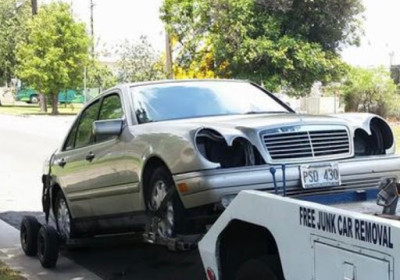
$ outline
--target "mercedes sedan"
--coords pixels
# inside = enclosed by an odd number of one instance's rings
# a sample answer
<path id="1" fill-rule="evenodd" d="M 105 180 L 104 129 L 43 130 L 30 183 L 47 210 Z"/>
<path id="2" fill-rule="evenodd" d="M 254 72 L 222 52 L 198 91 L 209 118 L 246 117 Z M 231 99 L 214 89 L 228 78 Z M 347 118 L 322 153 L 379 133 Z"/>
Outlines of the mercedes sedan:
<path id="1" fill-rule="evenodd" d="M 400 170 L 400 157 L 395 154 L 395 145 L 392 130 L 383 118 L 370 114 L 346 114 L 323 116 L 297 114 L 272 94 L 255 84 L 243 81 L 223 80 L 184 80 L 126 84 L 110 89 L 88 103 L 77 117 L 60 147 L 49 157 L 44 174 L 43 207 L 47 217 L 52 217 L 55 221 L 59 232 L 66 238 L 104 233 L 143 230 L 147 227 L 155 234 L 162 237 L 173 237 L 179 234 L 202 232 L 224 209 L 240 190 L 253 189 L 315 201 L 333 201 L 344 195 L 351 200 L 375 199 L 380 181 L 384 179 L 398 179 Z"/>

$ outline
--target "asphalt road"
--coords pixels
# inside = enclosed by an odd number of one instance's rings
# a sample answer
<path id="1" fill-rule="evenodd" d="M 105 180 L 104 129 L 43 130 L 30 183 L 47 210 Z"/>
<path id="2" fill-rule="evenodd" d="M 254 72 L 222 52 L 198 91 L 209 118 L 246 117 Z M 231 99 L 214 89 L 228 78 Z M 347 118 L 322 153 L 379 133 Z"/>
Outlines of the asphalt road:
<path id="1" fill-rule="evenodd" d="M 44 117 L 40 116 L 24 117 L 19 117 L 0 115 L 0 218 L 17 228 L 23 216 L 27 214 L 34 215 L 43 221 L 43 216 L 41 212 L 41 196 L 42 188 L 40 180 L 44 160 L 58 147 L 72 122 L 73 118 L 69 117 Z M 198 251 L 182 252 L 170 252 L 166 248 L 140 242 L 135 239 L 125 240 L 110 238 L 99 243 L 91 244 L 83 248 L 77 249 L 64 250 L 62 254 L 104 279 L 167 280 L 205 280 L 205 277 Z"/>

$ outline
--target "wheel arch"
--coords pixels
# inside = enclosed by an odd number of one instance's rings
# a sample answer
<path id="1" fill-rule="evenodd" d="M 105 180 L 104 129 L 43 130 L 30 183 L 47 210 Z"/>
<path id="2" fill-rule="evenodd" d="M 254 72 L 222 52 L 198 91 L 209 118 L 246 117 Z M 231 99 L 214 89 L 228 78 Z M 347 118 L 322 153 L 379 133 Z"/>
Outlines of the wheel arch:
<path id="1" fill-rule="evenodd" d="M 172 177 L 172 174 L 170 170 L 164 160 L 157 156 L 150 156 L 146 161 L 143 166 L 141 177 L 141 181 L 143 196 L 144 202 L 148 201 L 149 192 L 149 184 L 151 177 L 152 174 L 154 170 L 160 167 L 164 167 L 171 175 Z"/>
<path id="2" fill-rule="evenodd" d="M 270 231 L 265 227 L 239 220 L 236 219 L 231 221 L 225 229 L 221 233 L 218 238 L 217 247 L 217 252 L 219 252 L 219 263 L 222 280 L 234 279 L 236 273 L 242 264 L 248 260 L 268 256 L 274 256 L 279 261 L 271 265 L 275 266 L 273 270 L 278 271 L 280 275 L 283 275 L 282 264 L 281 266 L 280 256 L 276 240 Z"/>
<path id="3" fill-rule="evenodd" d="M 53 184 L 50 190 L 50 194 L 51 200 L 50 199 L 51 205 L 51 209 L 52 213 L 54 216 L 55 218 L 55 205 L 57 196 L 59 192 L 62 192 L 64 196 L 65 197 L 66 197 L 61 187 L 58 183 L 54 183 L 56 184 Z M 68 204 L 68 201 L 67 202 Z"/>

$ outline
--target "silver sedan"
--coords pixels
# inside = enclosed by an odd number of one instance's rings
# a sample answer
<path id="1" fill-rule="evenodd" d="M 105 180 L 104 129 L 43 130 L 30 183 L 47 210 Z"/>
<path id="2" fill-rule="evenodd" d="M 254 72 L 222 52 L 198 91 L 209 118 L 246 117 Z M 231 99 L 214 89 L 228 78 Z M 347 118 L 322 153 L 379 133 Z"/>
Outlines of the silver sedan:
<path id="1" fill-rule="evenodd" d="M 75 121 L 61 146 L 49 159 L 43 177 L 44 186 L 43 201 L 44 212 L 55 220 L 59 231 L 65 238 L 77 236 L 142 229 L 156 218 L 156 225 L 151 227 L 152 232 L 162 237 L 173 237 L 178 234 L 200 232 L 219 215 L 239 191 L 247 189 L 256 189 L 304 199 L 328 203 L 338 199 L 359 200 L 375 198 L 380 180 L 387 178 L 399 179 L 400 159 L 395 153 L 393 133 L 384 119 L 372 114 L 345 114 L 329 116 L 299 115 L 273 95 L 255 84 L 242 81 L 218 80 L 189 80 L 140 83 L 118 86 L 106 91 L 86 105 Z"/>

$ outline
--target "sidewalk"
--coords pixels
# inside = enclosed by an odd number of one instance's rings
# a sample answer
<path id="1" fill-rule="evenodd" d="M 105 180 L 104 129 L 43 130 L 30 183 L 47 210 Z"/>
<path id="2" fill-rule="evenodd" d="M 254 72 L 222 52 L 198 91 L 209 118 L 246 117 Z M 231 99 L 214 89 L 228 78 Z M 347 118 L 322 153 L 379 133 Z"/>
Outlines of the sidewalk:
<path id="1" fill-rule="evenodd" d="M 61 255 L 59 257 L 56 267 L 52 269 L 43 269 L 38 259 L 33 257 L 29 257 L 24 254 L 20 246 L 19 231 L 6 223 L 0 219 L 0 260 L 4 262 L 13 269 L 20 271 L 23 276 L 30 280 L 49 280 L 53 279 L 62 280 L 69 280 L 73 279 L 86 280 L 100 280 L 100 278 L 94 274 Z"/>

